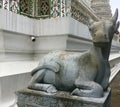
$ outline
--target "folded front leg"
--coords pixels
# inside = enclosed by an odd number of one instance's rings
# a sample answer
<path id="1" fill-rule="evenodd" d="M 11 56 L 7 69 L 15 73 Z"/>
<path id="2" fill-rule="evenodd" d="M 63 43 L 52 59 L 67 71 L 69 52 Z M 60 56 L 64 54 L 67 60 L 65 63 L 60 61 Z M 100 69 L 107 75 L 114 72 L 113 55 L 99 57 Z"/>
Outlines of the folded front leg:
<path id="1" fill-rule="evenodd" d="M 83 97 L 89 97 L 98 98 L 103 97 L 103 88 L 97 83 L 93 81 L 80 81 L 76 80 L 75 82 L 75 86 L 78 87 L 74 90 L 73 90 L 72 94 L 75 95 Z"/>
<path id="2" fill-rule="evenodd" d="M 41 91 L 44 91 L 48 93 L 53 93 L 57 92 L 57 89 L 51 84 L 43 84 L 39 83 L 35 83 L 33 84 L 28 88 Z"/>
<path id="3" fill-rule="evenodd" d="M 31 89 L 42 91 L 48 92 L 49 93 L 53 93 L 57 92 L 57 90 L 52 84 L 48 84 L 42 83 L 41 82 L 44 77 L 45 73 L 46 73 L 47 69 L 43 69 L 41 70 L 40 70 L 34 74 L 30 82 L 29 83 L 28 88 Z"/>

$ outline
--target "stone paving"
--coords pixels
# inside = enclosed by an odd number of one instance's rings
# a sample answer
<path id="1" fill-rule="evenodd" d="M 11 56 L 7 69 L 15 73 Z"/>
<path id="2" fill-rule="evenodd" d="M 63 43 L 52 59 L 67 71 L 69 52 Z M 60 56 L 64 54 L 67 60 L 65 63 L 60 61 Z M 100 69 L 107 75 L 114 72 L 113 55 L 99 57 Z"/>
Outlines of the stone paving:
<path id="1" fill-rule="evenodd" d="M 118 74 L 113 80 L 110 85 L 111 89 L 112 88 L 111 101 L 111 107 L 120 107 L 120 71 Z"/>

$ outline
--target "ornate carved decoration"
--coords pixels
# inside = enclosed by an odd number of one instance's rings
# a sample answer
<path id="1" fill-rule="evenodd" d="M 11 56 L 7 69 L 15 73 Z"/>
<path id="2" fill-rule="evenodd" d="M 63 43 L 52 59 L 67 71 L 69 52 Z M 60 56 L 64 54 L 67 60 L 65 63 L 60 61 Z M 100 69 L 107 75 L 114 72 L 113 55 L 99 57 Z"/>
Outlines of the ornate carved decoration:
<path id="1" fill-rule="evenodd" d="M 68 16 L 72 17 L 77 20 L 85 24 L 89 23 L 88 22 L 88 18 L 90 17 L 94 20 L 98 18 L 96 16 L 91 9 L 91 8 L 86 5 L 85 4 L 82 0 L 78 1 L 79 0 L 3 0 L 3 6 L 5 9 L 9 9 L 10 6 L 10 10 L 15 13 L 19 13 L 19 9 L 20 11 L 20 13 L 25 15 L 30 16 L 37 18 L 47 18 L 47 17 L 51 18 L 64 17 Z M 89 0 L 87 1 L 91 2 Z"/>
<path id="2" fill-rule="evenodd" d="M 3 8 L 9 10 L 9 0 L 3 0 Z"/>
<path id="3" fill-rule="evenodd" d="M 3 0 L 0 0 L 0 8 L 2 8 Z"/>
<path id="4" fill-rule="evenodd" d="M 51 11 L 50 9 L 51 13 L 51 17 L 56 18 L 56 17 L 60 17 L 60 0 L 51 0 Z"/>
<path id="5" fill-rule="evenodd" d="M 10 11 L 14 12 L 15 13 L 19 13 L 20 9 L 19 8 L 19 0 L 11 0 L 10 3 Z"/>
<path id="6" fill-rule="evenodd" d="M 50 13 L 50 5 L 49 0 L 39 0 L 38 8 L 39 6 L 38 10 L 38 14 L 41 15 L 49 15 Z"/>
<path id="7" fill-rule="evenodd" d="M 20 7 L 21 13 L 26 13 L 24 14 L 32 15 L 33 13 L 33 1 L 31 0 L 20 0 Z"/>
<path id="8" fill-rule="evenodd" d="M 79 7 L 81 6 L 77 3 L 79 2 L 72 2 L 71 7 L 71 16 L 75 19 L 85 24 L 89 23 L 88 22 L 88 16 L 89 16 L 87 12 L 86 13 L 83 7 Z"/>

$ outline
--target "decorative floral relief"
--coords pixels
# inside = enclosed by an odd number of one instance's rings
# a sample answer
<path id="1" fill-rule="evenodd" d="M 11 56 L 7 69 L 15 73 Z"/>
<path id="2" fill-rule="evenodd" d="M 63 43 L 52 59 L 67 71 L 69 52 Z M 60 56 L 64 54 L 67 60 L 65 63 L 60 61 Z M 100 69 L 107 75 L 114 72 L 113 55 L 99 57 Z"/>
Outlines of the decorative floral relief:
<path id="1" fill-rule="evenodd" d="M 36 0 L 35 4 L 35 8 L 34 13 L 35 11 L 35 16 L 40 16 L 40 3 L 39 5 L 40 1 L 41 0 Z"/>
<path id="2" fill-rule="evenodd" d="M 71 9 L 71 15 L 74 19 L 78 20 L 78 21 L 83 23 L 86 24 L 88 23 L 88 19 L 87 15 L 84 14 L 79 10 L 72 6 Z"/>
<path id="3" fill-rule="evenodd" d="M 71 0 L 67 0 L 66 3 L 66 16 L 71 16 Z"/>
<path id="4" fill-rule="evenodd" d="M 0 0 L 0 8 L 2 8 L 3 2 L 3 0 Z"/>
<path id="5" fill-rule="evenodd" d="M 0 0 L 0 8 L 3 7 L 3 8 L 11 11 L 15 13 L 20 13 L 20 12 L 25 15 L 31 16 L 35 15 L 37 17 L 49 17 L 53 18 L 60 17 L 70 16 L 77 20 L 86 24 L 87 24 L 88 18 L 88 16 L 86 12 L 85 13 L 83 8 L 82 10 L 82 8 L 78 3 L 78 2 L 71 0 Z"/>
<path id="6" fill-rule="evenodd" d="M 3 8 L 9 10 L 9 0 L 3 0 Z"/>
<path id="7" fill-rule="evenodd" d="M 51 0 L 51 17 L 55 18 L 60 16 L 60 0 Z"/>
<path id="8" fill-rule="evenodd" d="M 66 16 L 66 12 L 65 8 L 66 4 L 65 0 L 61 0 L 61 17 L 62 17 Z"/>
<path id="9" fill-rule="evenodd" d="M 34 4 L 35 0 L 30 0 L 29 3 L 29 14 L 32 15 L 34 14 Z"/>
<path id="10" fill-rule="evenodd" d="M 15 13 L 19 13 L 20 9 L 19 8 L 19 0 L 11 0 L 10 3 L 10 11 L 14 12 Z"/>

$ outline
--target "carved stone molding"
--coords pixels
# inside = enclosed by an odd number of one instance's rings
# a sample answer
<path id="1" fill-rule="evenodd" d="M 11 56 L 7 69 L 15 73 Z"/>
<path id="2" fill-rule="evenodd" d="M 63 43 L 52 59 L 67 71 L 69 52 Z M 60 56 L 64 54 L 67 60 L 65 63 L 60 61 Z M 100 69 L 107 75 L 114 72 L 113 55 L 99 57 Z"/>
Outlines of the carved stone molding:
<path id="1" fill-rule="evenodd" d="M 91 8 L 95 11 L 95 13 L 99 18 L 103 19 L 107 19 L 111 17 L 112 16 L 110 7 L 109 0 L 92 0 L 91 4 Z"/>

